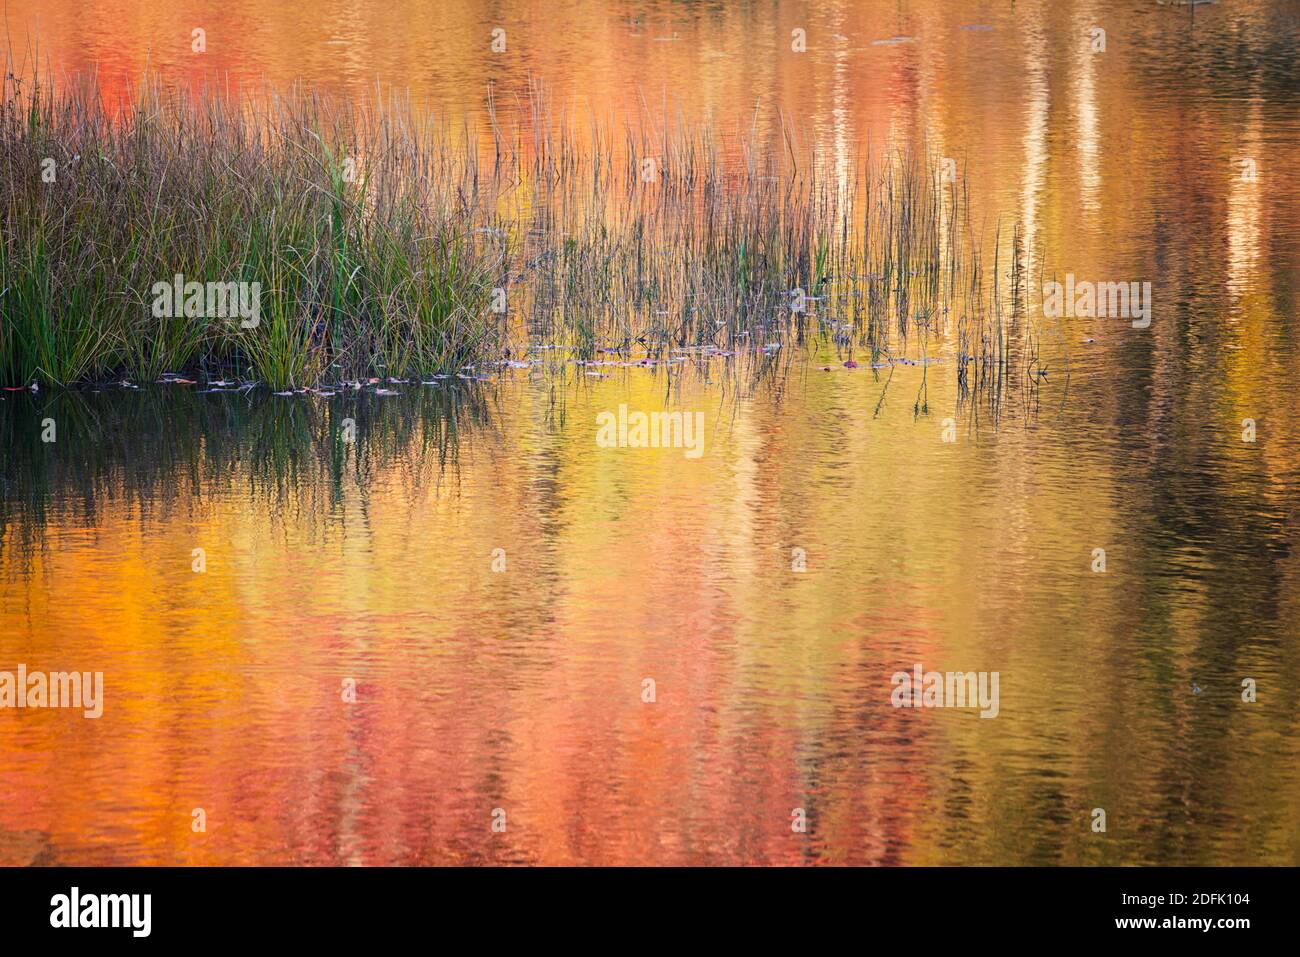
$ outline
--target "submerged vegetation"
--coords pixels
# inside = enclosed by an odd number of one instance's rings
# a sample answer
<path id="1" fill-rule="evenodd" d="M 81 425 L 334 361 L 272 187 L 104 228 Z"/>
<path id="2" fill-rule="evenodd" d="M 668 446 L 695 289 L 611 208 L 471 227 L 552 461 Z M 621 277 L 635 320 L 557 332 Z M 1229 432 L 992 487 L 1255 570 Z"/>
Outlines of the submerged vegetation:
<path id="1" fill-rule="evenodd" d="M 925 368 L 943 347 L 963 395 L 985 395 L 995 407 L 1012 381 L 1028 396 L 1037 386 L 1032 332 L 1023 320 L 1020 240 L 995 228 L 993 268 L 981 266 L 983 231 L 972 226 L 964 175 L 920 153 L 826 154 L 785 125 L 762 133 L 756 124 L 731 136 L 646 113 L 621 129 L 552 115 L 545 95 L 535 90 L 507 130 L 490 98 L 483 127 L 443 125 L 400 96 L 343 104 L 313 92 L 174 91 L 147 81 L 129 101 L 110 107 L 93 80 L 28 88 L 10 77 L 0 107 L 0 377 L 7 385 L 224 371 L 286 391 L 374 376 L 397 380 L 487 362 L 519 362 L 557 345 L 584 363 L 603 353 L 665 369 L 690 356 L 752 359 L 760 369 L 790 360 L 791 346 L 890 374 L 898 362 L 923 366 L 915 409 L 926 411 Z M 199 283 L 256 284 L 261 293 L 257 321 L 249 325 L 196 308 L 151 309 L 152 289 L 176 276 Z"/>

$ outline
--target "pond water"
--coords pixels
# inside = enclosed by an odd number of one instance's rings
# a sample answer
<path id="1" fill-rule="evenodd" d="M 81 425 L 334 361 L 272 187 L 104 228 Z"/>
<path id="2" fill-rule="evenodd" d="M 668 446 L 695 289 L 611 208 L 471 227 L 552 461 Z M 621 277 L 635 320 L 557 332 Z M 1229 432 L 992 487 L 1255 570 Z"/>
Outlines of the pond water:
<path id="1" fill-rule="evenodd" d="M 103 672 L 103 717 L 33 707 L 0 709 L 0 863 L 539 863 L 1300 864 L 1300 415 L 1295 327 L 1300 255 L 1300 24 L 1290 3 L 1204 5 L 940 2 L 792 4 L 319 3 L 243 0 L 207 5 L 10 0 L 9 47 L 19 59 L 39 29 L 39 58 L 57 74 L 97 67 L 106 88 L 125 90 L 146 67 L 178 80 L 305 81 L 354 97 L 393 84 L 456 116 L 479 116 L 490 83 L 500 104 L 540 81 L 571 114 L 640 115 L 666 107 L 722 128 L 754 125 L 778 148 L 783 112 L 837 157 L 872 142 L 923 147 L 960 160 L 973 206 L 988 225 L 1020 223 L 1027 275 L 1152 283 L 1150 325 L 1073 315 L 1041 325 L 1047 376 L 996 416 L 958 394 L 952 342 L 938 342 L 927 365 L 846 368 L 826 342 L 799 345 L 776 374 L 759 375 L 742 359 L 691 356 L 677 368 L 536 361 L 523 367 L 321 398 L 156 384 L 0 393 L 0 670 Z M 998 673 L 998 709 L 894 707 L 894 674 L 923 670 Z M 597 423 L 620 411 L 700 413 L 700 449 L 605 447 Z M 204 59 L 189 53 L 192 27 L 208 31 Z M 792 30 L 806 29 L 807 53 L 790 51 Z M 507 52 L 490 52 L 494 28 L 506 30 Z"/>

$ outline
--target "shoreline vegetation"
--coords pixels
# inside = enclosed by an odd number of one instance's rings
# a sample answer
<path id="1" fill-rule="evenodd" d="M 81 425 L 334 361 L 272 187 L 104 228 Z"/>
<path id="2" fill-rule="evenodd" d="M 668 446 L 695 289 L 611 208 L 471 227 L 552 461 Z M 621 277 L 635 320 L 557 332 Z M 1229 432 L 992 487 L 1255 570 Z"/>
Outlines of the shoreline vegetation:
<path id="1" fill-rule="evenodd" d="M 546 93 L 535 84 L 506 128 L 490 95 L 481 127 L 443 124 L 399 95 L 347 103 L 306 88 L 277 91 L 175 90 L 147 77 L 127 101 L 110 108 L 93 74 L 61 84 L 19 78 L 9 71 L 0 100 L 0 384 L 11 388 L 125 380 L 259 384 L 283 393 L 358 388 L 504 365 L 526 366 L 557 348 L 579 363 L 616 358 L 667 370 L 687 360 L 754 360 L 761 372 L 791 361 L 792 346 L 888 377 L 898 363 L 923 366 L 915 411 L 927 412 L 924 367 L 937 360 L 954 370 L 961 396 L 985 395 L 994 408 L 1013 381 L 1026 398 L 1037 389 L 1037 333 L 1025 317 L 1019 229 L 995 227 L 991 268 L 980 261 L 985 238 L 972 224 L 964 171 L 938 157 L 899 150 L 831 158 L 782 121 L 776 149 L 764 147 L 756 125 L 729 138 L 679 117 L 585 126 L 552 110 Z M 211 306 L 213 286 L 226 287 L 248 317 L 247 289 L 257 290 L 253 323 Z M 176 289 L 172 306 L 156 308 L 159 288 Z M 183 280 L 208 290 L 187 305 Z"/>

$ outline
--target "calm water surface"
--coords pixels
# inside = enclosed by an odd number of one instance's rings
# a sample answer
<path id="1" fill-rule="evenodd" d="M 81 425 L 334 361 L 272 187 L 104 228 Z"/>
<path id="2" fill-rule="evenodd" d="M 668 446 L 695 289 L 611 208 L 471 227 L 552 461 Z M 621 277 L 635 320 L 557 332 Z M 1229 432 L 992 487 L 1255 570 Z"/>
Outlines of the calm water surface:
<path id="1" fill-rule="evenodd" d="M 0 396 L 0 668 L 103 670 L 106 713 L 96 722 L 60 711 L 0 711 L 0 863 L 1254 863 L 1300 864 L 1300 413 L 1295 325 L 1300 255 L 1300 29 L 1294 4 L 1221 3 L 1197 9 L 1086 3 L 477 4 L 228 2 L 170 5 L 45 0 L 8 4 L 11 51 L 20 58 L 39 20 L 40 59 L 58 73 L 97 68 L 109 89 L 125 89 L 149 66 L 180 80 L 306 81 L 357 97 L 391 83 L 456 116 L 479 116 L 490 82 L 502 104 L 540 79 L 573 114 L 659 111 L 776 131 L 783 111 L 837 156 L 872 142 L 923 145 L 963 162 L 972 201 L 988 224 L 1021 222 L 1029 274 L 1153 281 L 1151 328 L 1111 319 L 1046 320 L 1040 330 L 1048 373 L 1034 404 L 1011 403 L 996 423 L 958 404 L 951 343 L 939 342 L 932 366 L 845 370 L 823 345 L 771 380 L 719 359 L 689 364 L 676 376 L 642 368 L 500 370 L 486 382 L 404 386 L 400 396 L 316 398 L 201 394 L 176 386 Z M 890 674 L 912 667 L 1000 672 L 1000 715 L 890 707 Z M 705 412 L 705 454 L 597 448 L 595 416 L 620 406 Z M 188 54 L 191 27 L 208 29 L 206 61 Z M 508 30 L 510 57 L 487 52 L 496 25 Z M 788 52 L 792 28 L 808 29 L 808 53 Z M 343 417 L 357 420 L 356 444 L 337 440 Z M 807 810 L 808 833 L 791 833 L 791 809 Z M 1106 29 L 1106 53 L 1088 48 L 1091 26 Z M 40 442 L 43 418 L 59 422 L 58 442 Z M 1095 807 L 1107 809 L 1107 834 L 1089 830 Z M 1241 702 L 1242 679 L 1257 681 L 1258 702 Z M 924 373 L 930 414 L 913 412 Z M 506 833 L 491 832 L 493 808 L 508 813 Z M 945 417 L 956 419 L 957 442 L 940 441 Z M 205 549 L 206 573 L 191 571 L 192 548 Z M 346 678 L 357 681 L 357 702 L 339 700 Z M 1106 549 L 1106 573 L 1092 572 L 1094 548 Z"/>

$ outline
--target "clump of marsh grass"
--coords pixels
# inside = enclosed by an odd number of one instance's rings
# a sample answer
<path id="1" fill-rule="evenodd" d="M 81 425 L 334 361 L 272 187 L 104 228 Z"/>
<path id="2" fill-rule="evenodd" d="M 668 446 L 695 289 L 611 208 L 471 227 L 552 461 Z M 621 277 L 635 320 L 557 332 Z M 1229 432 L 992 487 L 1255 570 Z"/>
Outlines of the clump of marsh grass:
<path id="1" fill-rule="evenodd" d="M 473 198 L 427 153 L 435 135 L 396 103 L 384 111 L 339 105 L 307 91 L 230 95 L 223 91 L 177 92 L 146 81 L 129 101 L 110 108 L 92 77 L 59 88 L 6 78 L 0 98 L 0 376 L 7 382 L 67 383 L 121 373 L 146 378 L 202 362 L 234 363 L 278 389 L 312 384 L 331 366 L 355 374 L 451 368 L 477 352 L 494 330 L 484 315 L 491 286 L 487 256 L 474 230 Z M 177 275 L 202 283 L 260 283 L 259 323 L 254 327 L 210 315 L 156 316 L 150 290 Z"/>

